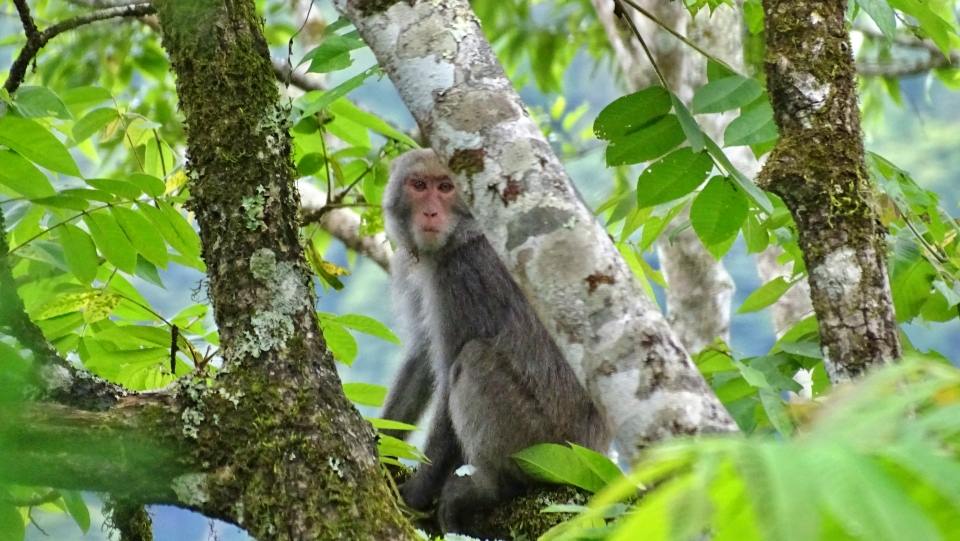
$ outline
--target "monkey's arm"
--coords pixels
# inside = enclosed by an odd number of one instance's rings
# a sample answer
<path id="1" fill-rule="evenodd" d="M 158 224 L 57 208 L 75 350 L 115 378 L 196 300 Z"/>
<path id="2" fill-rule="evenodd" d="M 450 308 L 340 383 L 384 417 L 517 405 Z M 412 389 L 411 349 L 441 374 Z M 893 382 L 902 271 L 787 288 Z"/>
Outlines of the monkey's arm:
<path id="1" fill-rule="evenodd" d="M 432 396 L 435 383 L 432 368 L 430 362 L 427 343 L 423 341 L 408 353 L 401 365 L 396 378 L 387 397 L 381 416 L 382 418 L 410 424 L 416 424 L 422 416 Z M 410 432 L 405 430 L 384 430 L 384 434 L 404 440 L 408 437 Z"/>

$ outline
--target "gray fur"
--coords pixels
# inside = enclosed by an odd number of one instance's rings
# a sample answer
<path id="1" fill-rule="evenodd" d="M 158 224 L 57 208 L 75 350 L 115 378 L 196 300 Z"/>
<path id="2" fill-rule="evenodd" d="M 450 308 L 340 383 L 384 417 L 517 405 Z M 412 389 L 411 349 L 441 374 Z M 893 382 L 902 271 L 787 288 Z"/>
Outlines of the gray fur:
<path id="1" fill-rule="evenodd" d="M 605 453 L 610 442 L 604 421 L 519 289 L 474 221 L 462 199 L 453 208 L 456 225 L 439 247 L 428 251 L 412 243 L 411 209 L 403 190 L 404 179 L 415 171 L 450 174 L 431 150 L 411 151 L 395 160 L 383 202 L 387 230 L 398 249 L 393 263 L 392 285 L 397 306 L 406 325 L 404 335 L 409 351 L 387 402 L 383 417 L 413 423 L 426 406 L 434 383 L 438 397 L 436 411 L 424 450 L 431 463 L 421 465 L 413 477 L 400 488 L 407 505 L 423 510 L 439 497 L 438 516 L 443 531 L 483 535 L 472 529 L 470 517 L 524 491 L 532 482 L 512 461 L 509 455 L 537 443 L 575 443 Z M 472 476 L 457 476 L 453 472 L 466 462 L 477 469 Z M 428 356 L 434 378 L 421 377 Z"/>

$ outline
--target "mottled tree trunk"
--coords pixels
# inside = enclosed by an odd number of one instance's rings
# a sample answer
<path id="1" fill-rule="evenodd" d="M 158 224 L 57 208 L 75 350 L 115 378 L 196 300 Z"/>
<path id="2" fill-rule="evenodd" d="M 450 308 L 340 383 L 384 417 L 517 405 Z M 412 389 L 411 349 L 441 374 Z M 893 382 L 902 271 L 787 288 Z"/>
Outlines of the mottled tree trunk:
<path id="1" fill-rule="evenodd" d="M 762 186 L 780 196 L 793 215 L 799 231 L 799 243 L 809 275 L 812 302 L 817 318 L 826 367 L 834 383 L 858 376 L 870 368 L 894 360 L 902 354 L 887 274 L 886 249 L 871 203 L 873 195 L 865 166 L 853 60 L 844 14 L 847 3 L 841 0 L 780 2 L 764 0 L 767 51 L 765 68 L 772 107 L 781 136 L 761 173 Z"/>
<path id="2" fill-rule="evenodd" d="M 385 69 L 433 148 L 457 175 L 458 187 L 488 239 L 525 293 L 631 459 L 636 450 L 667 437 L 717 431 L 736 431 L 735 423 L 711 391 L 654 304 L 650 300 L 589 209 L 585 207 L 536 124 L 529 118 L 511 82 L 507 79 L 466 0 L 381 2 L 358 0 L 337 0 L 336 5 L 350 18 Z"/>
<path id="3" fill-rule="evenodd" d="M 299 237 L 298 212 L 286 113 L 281 107 L 261 21 L 252 0 L 156 0 L 156 7 L 174 72 L 188 139 L 191 208 L 196 214 L 222 348 L 223 366 L 211 389 L 198 389 L 187 407 L 185 430 L 196 437 L 199 454 L 212 472 L 197 481 L 211 488 L 197 492 L 260 539 L 407 539 L 413 534 L 395 507 L 380 471 L 372 430 L 344 396 L 334 366 L 319 329 L 314 303 L 312 274 L 304 259 Z"/>

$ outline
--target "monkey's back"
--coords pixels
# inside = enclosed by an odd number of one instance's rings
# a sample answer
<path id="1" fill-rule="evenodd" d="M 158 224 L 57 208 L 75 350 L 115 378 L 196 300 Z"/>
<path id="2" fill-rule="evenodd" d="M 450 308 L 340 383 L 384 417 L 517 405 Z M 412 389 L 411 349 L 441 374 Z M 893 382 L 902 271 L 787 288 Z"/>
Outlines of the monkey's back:
<path id="1" fill-rule="evenodd" d="M 433 352 L 435 369 L 439 377 L 447 377 L 451 387 L 451 416 L 468 462 L 496 461 L 501 468 L 516 469 L 509 457 L 511 453 L 538 443 L 575 443 L 602 452 L 608 451 L 609 439 L 604 421 L 562 355 L 559 349 L 486 239 L 481 235 L 453 248 L 433 255 L 428 263 L 433 296 L 428 299 L 439 319 L 434 324 L 434 341 L 440 346 Z"/>

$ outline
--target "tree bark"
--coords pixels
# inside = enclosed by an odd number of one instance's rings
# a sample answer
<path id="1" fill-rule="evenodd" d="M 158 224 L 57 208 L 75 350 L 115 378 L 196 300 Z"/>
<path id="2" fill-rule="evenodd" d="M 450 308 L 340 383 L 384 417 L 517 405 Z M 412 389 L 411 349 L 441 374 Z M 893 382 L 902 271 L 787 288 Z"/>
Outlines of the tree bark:
<path id="1" fill-rule="evenodd" d="M 781 197 L 794 217 L 809 277 L 811 298 L 818 322 L 825 365 L 832 381 L 837 382 L 861 375 L 870 368 L 892 361 L 902 354 L 887 273 L 886 248 L 871 202 L 873 195 L 865 165 L 853 59 L 844 14 L 847 4 L 841 0 L 781 2 L 764 0 L 767 47 L 765 69 L 770 97 L 780 137 L 760 176 L 762 186 Z"/>
<path id="2" fill-rule="evenodd" d="M 458 187 L 492 245 L 529 298 L 586 389 L 601 410 L 629 458 L 639 449 L 666 437 L 710 431 L 736 431 L 736 425 L 704 381 L 680 343 L 589 210 L 585 207 L 536 124 L 529 118 L 482 32 L 466 0 L 443 2 L 338 0 L 335 5 L 351 19 L 390 77 L 431 145 L 457 175 Z"/>
<path id="3" fill-rule="evenodd" d="M 281 107 L 268 50 L 254 2 L 247 0 L 156 0 L 156 6 L 186 123 L 191 184 L 191 208 L 196 214 L 222 348 L 223 365 L 211 387 L 199 389 L 183 415 L 186 433 L 197 438 L 198 454 L 214 473 L 200 482 L 219 481 L 214 489 L 196 492 L 219 505 L 258 539 L 407 539 L 414 535 L 394 504 L 380 471 L 372 429 L 345 398 L 331 357 L 319 330 L 311 275 L 299 241 L 298 209 L 286 114 Z"/>

